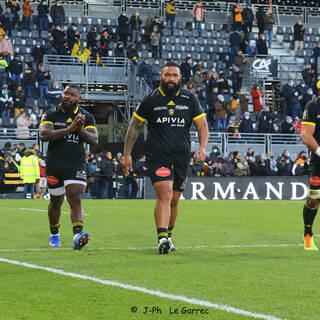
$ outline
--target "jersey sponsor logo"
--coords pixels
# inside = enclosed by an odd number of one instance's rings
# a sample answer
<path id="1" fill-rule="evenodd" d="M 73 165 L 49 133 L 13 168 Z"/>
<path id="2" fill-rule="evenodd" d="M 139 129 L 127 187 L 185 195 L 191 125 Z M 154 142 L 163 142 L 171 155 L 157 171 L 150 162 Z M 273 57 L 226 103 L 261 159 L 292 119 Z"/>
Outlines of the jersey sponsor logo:
<path id="1" fill-rule="evenodd" d="M 158 117 L 156 123 L 167 124 L 175 124 L 184 125 L 185 123 L 185 122 L 184 118 L 170 117 Z"/>
<path id="2" fill-rule="evenodd" d="M 183 105 L 176 105 L 175 108 L 177 110 L 188 110 L 189 108 L 189 106 Z"/>
<path id="3" fill-rule="evenodd" d="M 55 121 L 54 126 L 61 126 L 65 127 L 68 125 L 66 123 L 62 122 L 56 122 Z"/>
<path id="4" fill-rule="evenodd" d="M 183 98 L 189 99 L 189 96 L 183 95 L 179 95 Z"/>
<path id="5" fill-rule="evenodd" d="M 311 177 L 310 180 L 310 184 L 314 186 L 320 186 L 320 178 L 316 176 L 315 177 Z"/>
<path id="6" fill-rule="evenodd" d="M 171 173 L 170 169 L 169 169 L 165 167 L 160 167 L 162 168 L 157 169 L 155 173 L 157 176 L 162 177 L 166 177 L 170 175 L 171 175 Z"/>
<path id="7" fill-rule="evenodd" d="M 68 134 L 67 136 L 65 136 L 67 140 L 67 142 L 75 143 L 79 144 L 79 135 L 74 133 L 72 133 Z"/>
<path id="8" fill-rule="evenodd" d="M 159 111 L 168 109 L 167 108 L 167 106 L 158 106 L 160 107 L 156 107 L 155 106 L 154 111 Z"/>
<path id="9" fill-rule="evenodd" d="M 59 181 L 59 179 L 53 176 L 47 176 L 47 181 L 50 185 L 54 185 L 58 183 Z"/>
<path id="10" fill-rule="evenodd" d="M 170 109 L 169 112 L 170 116 L 173 116 L 174 112 L 174 109 Z"/>
<path id="11" fill-rule="evenodd" d="M 175 106 L 175 103 L 171 100 L 168 104 L 168 106 Z"/>

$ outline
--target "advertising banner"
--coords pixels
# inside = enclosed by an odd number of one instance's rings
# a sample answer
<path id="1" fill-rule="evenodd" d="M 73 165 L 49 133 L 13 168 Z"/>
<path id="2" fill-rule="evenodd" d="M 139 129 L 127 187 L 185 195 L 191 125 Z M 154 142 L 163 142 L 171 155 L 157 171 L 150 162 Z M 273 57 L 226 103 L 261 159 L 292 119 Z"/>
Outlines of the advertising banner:
<path id="1" fill-rule="evenodd" d="M 183 199 L 200 200 L 278 200 L 303 200 L 307 198 L 308 184 L 308 179 L 307 175 L 302 177 L 230 177 L 208 178 L 190 178 L 187 182 L 185 190 L 183 194 Z M 149 178 L 145 178 L 145 199 L 155 199 L 155 193 Z"/>

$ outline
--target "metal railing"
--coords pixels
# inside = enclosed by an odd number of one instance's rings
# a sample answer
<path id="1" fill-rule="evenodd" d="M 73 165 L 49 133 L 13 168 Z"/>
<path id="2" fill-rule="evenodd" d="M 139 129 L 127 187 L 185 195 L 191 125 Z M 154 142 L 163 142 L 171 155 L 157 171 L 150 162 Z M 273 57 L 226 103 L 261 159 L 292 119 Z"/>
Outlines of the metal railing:
<path id="1" fill-rule="evenodd" d="M 19 130 L 15 128 L 11 128 L 1 127 L 0 130 L 0 140 L 1 142 L 5 141 L 20 140 L 33 141 L 37 141 L 38 139 L 38 129 L 20 130 Z"/>
<path id="2" fill-rule="evenodd" d="M 129 59 L 120 57 L 101 57 L 102 64 L 97 63 L 95 59 L 89 58 L 86 63 L 82 63 L 78 58 L 71 56 L 49 55 L 44 55 L 44 64 L 48 70 L 50 70 L 52 74 L 52 79 L 64 83 L 75 83 L 85 87 L 85 94 L 93 94 L 101 96 L 101 98 L 116 94 L 119 95 L 123 95 L 123 100 L 138 100 L 150 92 L 151 90 L 145 81 L 138 78 L 136 67 Z M 123 88 L 119 88 L 115 91 L 98 90 L 96 89 L 89 91 L 89 88 L 96 85 L 115 86 L 123 86 Z"/>
<path id="3" fill-rule="evenodd" d="M 257 154 L 266 154 L 271 151 L 278 155 L 282 154 L 283 151 L 288 149 L 294 159 L 302 150 L 307 151 L 307 147 L 303 143 L 300 134 L 275 134 L 253 133 L 236 133 L 214 132 L 210 132 L 208 143 L 207 154 L 210 153 L 213 146 L 217 146 L 224 157 L 230 152 L 239 150 L 242 156 L 246 155 L 249 148 L 253 148 Z M 191 139 L 191 150 L 195 151 L 198 146 L 198 135 L 196 131 L 191 131 L 190 135 Z"/>

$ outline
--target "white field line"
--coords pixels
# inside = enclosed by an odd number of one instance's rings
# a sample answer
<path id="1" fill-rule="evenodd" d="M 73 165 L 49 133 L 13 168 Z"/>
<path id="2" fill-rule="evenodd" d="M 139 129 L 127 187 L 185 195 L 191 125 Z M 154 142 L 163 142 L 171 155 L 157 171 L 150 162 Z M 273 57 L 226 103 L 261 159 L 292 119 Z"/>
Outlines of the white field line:
<path id="1" fill-rule="evenodd" d="M 302 244 L 264 244 L 262 245 L 234 245 L 212 246 L 194 246 L 178 247 L 178 249 L 198 249 L 207 248 L 212 249 L 235 248 L 256 248 L 279 247 L 301 247 L 304 245 Z M 0 252 L 7 252 L 28 251 L 70 251 L 74 249 L 70 248 L 37 248 L 11 249 L 7 248 L 9 249 L 0 249 Z M 86 248 L 85 250 L 97 251 L 114 250 L 137 250 L 156 249 L 156 247 L 107 247 L 103 248 Z"/>
<path id="2" fill-rule="evenodd" d="M 0 262 L 4 262 L 7 263 L 21 266 L 32 269 L 36 269 L 45 271 L 69 277 L 92 281 L 98 283 L 109 286 L 119 287 L 127 290 L 136 291 L 155 296 L 175 301 L 180 301 L 195 305 L 212 308 L 219 310 L 251 317 L 258 319 L 273 320 L 285 320 L 272 316 L 259 313 L 252 312 L 240 309 L 230 306 L 226 305 L 222 305 L 203 300 L 199 300 L 194 298 L 190 298 L 183 296 L 167 293 L 160 291 L 151 290 L 143 287 L 135 286 L 123 283 L 117 281 L 105 280 L 98 278 L 65 271 L 58 269 L 48 267 L 44 267 L 36 265 L 8 259 L 0 258 Z"/>
<path id="3" fill-rule="evenodd" d="M 43 209 L 29 208 L 17 208 L 17 209 L 21 210 L 26 211 L 43 212 L 47 212 L 48 210 Z M 60 212 L 63 214 L 70 214 L 70 212 L 62 211 Z M 86 216 L 90 216 L 90 214 L 83 214 Z M 9 208 L 12 209 L 16 209 L 16 208 Z"/>

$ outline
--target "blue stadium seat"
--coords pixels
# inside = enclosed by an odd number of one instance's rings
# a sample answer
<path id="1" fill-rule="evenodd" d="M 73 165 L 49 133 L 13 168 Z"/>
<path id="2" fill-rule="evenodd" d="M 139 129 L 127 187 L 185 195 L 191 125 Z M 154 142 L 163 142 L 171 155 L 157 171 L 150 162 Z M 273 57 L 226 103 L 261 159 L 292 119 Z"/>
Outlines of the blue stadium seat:
<path id="1" fill-rule="evenodd" d="M 49 32 L 47 30 L 43 30 L 42 32 L 41 30 L 41 36 L 40 34 L 41 39 L 48 39 L 49 35 Z"/>
<path id="2" fill-rule="evenodd" d="M 14 37 L 13 40 L 13 44 L 14 46 L 18 46 L 22 45 L 22 38 L 18 37 Z"/>
<path id="3" fill-rule="evenodd" d="M 284 34 L 284 30 L 282 26 L 277 26 L 277 32 L 275 33 L 280 34 Z"/>
<path id="4" fill-rule="evenodd" d="M 312 28 L 312 35 L 319 36 L 319 29 L 317 28 Z"/>
<path id="5" fill-rule="evenodd" d="M 213 38 L 208 38 L 207 41 L 208 46 L 209 45 L 213 45 L 214 43 L 214 42 Z"/>
<path id="6" fill-rule="evenodd" d="M 37 104 L 36 104 L 39 108 L 44 109 L 48 108 L 47 107 L 47 100 L 44 98 L 38 98 L 37 100 Z"/>
<path id="7" fill-rule="evenodd" d="M 182 37 L 179 39 L 179 43 L 183 45 L 186 44 L 186 38 L 185 37 Z"/>
<path id="8" fill-rule="evenodd" d="M 22 38 L 26 38 L 29 37 L 30 32 L 27 30 L 22 30 L 21 32 L 21 36 Z"/>
<path id="9" fill-rule="evenodd" d="M 32 30 L 31 33 L 30 37 L 34 39 L 35 40 L 39 38 L 39 34 L 38 30 Z"/>
<path id="10" fill-rule="evenodd" d="M 32 38 L 27 38 L 26 41 L 26 46 L 27 46 L 31 47 L 35 45 L 35 40 Z"/>
<path id="11" fill-rule="evenodd" d="M 285 34 L 289 35 L 293 35 L 293 31 L 292 27 L 286 27 L 285 32 Z"/>
<path id="12" fill-rule="evenodd" d="M 188 39 L 188 44 L 193 44 L 191 45 L 195 44 L 195 38 L 191 37 L 189 38 Z"/>

